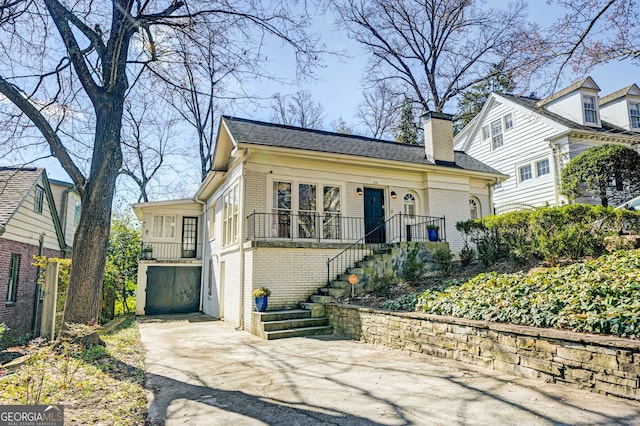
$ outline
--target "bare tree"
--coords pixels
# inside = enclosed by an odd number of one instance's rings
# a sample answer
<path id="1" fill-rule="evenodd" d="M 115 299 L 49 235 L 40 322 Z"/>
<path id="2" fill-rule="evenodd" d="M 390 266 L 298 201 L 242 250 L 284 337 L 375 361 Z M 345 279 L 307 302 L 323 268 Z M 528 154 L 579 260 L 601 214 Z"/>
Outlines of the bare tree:
<path id="1" fill-rule="evenodd" d="M 324 107 L 319 103 L 314 102 L 310 91 L 300 90 L 290 96 L 285 96 L 278 94 L 274 95 L 274 99 L 271 107 L 272 111 L 271 120 L 277 123 L 305 128 L 319 129 L 323 126 L 324 114 Z"/>
<path id="2" fill-rule="evenodd" d="M 402 105 L 402 96 L 394 92 L 387 81 L 382 81 L 371 89 L 363 92 L 363 98 L 356 111 L 356 116 L 359 120 L 360 124 L 366 129 L 367 136 L 380 139 L 385 138 L 392 139 L 394 128 L 399 120 L 400 112 Z"/>
<path id="3" fill-rule="evenodd" d="M 475 0 L 403 0 L 332 0 L 339 17 L 339 23 L 348 31 L 349 35 L 365 47 L 371 56 L 366 79 L 373 84 L 386 80 L 392 80 L 395 86 L 404 87 L 405 96 L 415 99 L 425 111 L 441 111 L 450 100 L 471 86 L 487 78 L 494 63 L 504 62 L 506 70 L 519 69 L 529 58 L 522 54 L 521 42 L 526 31 L 523 15 L 525 7 L 522 1 L 516 1 L 504 10 L 480 8 Z"/>
<path id="4" fill-rule="evenodd" d="M 181 154 L 180 146 L 175 139 L 176 125 L 177 120 L 166 113 L 166 108 L 158 108 L 153 102 L 149 93 L 141 93 L 135 98 L 137 106 L 132 105 L 130 97 L 125 103 L 125 111 L 123 126 L 122 144 L 123 148 L 123 163 L 121 173 L 131 179 L 136 185 L 138 201 L 149 202 L 149 185 L 151 180 L 159 176 L 163 168 L 168 168 L 167 159 L 173 155 Z"/>
<path id="5" fill-rule="evenodd" d="M 219 21 L 231 21 L 236 29 L 237 51 L 259 49 L 266 37 L 277 37 L 293 47 L 301 72 L 307 71 L 317 58 L 315 42 L 306 32 L 309 17 L 284 1 L 267 5 L 257 0 L 238 0 L 232 3 L 219 1 L 187 3 L 181 0 L 164 0 L 137 2 L 126 0 L 97 1 L 87 0 L 70 1 L 60 0 L 16 0 L 0 3 L 0 90 L 11 105 L 0 106 L 11 122 L 1 127 L 18 132 L 28 126 L 34 139 L 36 130 L 77 187 L 82 199 L 81 215 L 74 241 L 74 256 L 63 322 L 86 323 L 97 320 L 102 286 L 116 180 L 123 164 L 122 128 L 125 102 L 132 86 L 142 75 L 150 73 L 162 82 L 183 81 L 170 73 L 170 61 L 175 60 L 175 47 L 168 42 L 183 34 L 194 34 Z"/>
<path id="6" fill-rule="evenodd" d="M 535 54 L 544 64 L 555 63 L 557 76 L 561 74 L 568 65 L 573 71 L 583 75 L 595 66 L 615 60 L 628 60 L 640 65 L 640 45 L 638 41 L 640 34 L 640 3 L 636 0 L 554 0 L 555 3 L 563 7 L 566 13 L 548 28 L 535 31 L 532 37 L 532 46 Z"/>

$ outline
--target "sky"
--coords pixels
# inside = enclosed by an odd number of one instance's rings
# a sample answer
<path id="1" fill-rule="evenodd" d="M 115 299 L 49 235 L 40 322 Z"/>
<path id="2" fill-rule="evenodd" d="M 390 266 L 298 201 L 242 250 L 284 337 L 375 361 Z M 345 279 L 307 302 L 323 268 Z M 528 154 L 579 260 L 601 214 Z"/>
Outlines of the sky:
<path id="1" fill-rule="evenodd" d="M 361 98 L 362 88 L 362 76 L 367 60 L 367 56 L 357 43 L 340 34 L 335 28 L 333 17 L 326 15 L 318 15 L 314 26 L 329 49 L 346 52 L 349 57 L 343 58 L 328 56 L 324 58 L 323 67 L 317 70 L 315 79 L 295 83 L 295 64 L 293 54 L 278 41 L 265 48 L 271 62 L 264 64 L 267 70 L 280 78 L 288 78 L 293 82 L 289 86 L 267 81 L 261 81 L 248 85 L 248 91 L 267 98 L 275 93 L 292 94 L 301 89 L 310 91 L 314 100 L 322 104 L 325 110 L 324 128 L 330 131 L 332 122 L 342 117 L 349 126 L 355 126 L 357 121 L 354 115 Z M 596 68 L 589 73 L 600 87 L 602 96 L 634 83 L 640 84 L 639 68 L 626 62 L 612 62 Z M 545 26 L 560 16 L 561 9 L 547 5 L 544 0 L 533 0 L 529 2 L 528 14 L 530 20 Z M 264 121 L 270 121 L 271 110 L 265 104 L 261 108 L 256 105 L 249 105 L 239 109 L 224 112 L 227 114 Z M 46 168 L 50 178 L 67 181 L 71 181 L 55 159 L 46 159 L 36 164 Z M 558 90 L 586 75 L 565 75 L 558 85 Z M 501 0 L 487 0 L 488 6 L 504 7 L 505 2 Z M 446 112 L 454 113 L 457 104 L 452 101 Z"/>

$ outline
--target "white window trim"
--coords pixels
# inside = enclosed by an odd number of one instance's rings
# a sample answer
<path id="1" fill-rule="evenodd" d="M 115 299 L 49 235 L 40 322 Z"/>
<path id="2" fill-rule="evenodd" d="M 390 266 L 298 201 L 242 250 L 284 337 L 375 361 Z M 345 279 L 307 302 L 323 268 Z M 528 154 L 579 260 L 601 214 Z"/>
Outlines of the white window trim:
<path id="1" fill-rule="evenodd" d="M 489 140 L 491 139 L 491 131 L 490 124 L 487 124 L 481 127 L 481 137 L 482 141 Z M 487 131 L 486 137 L 485 134 L 485 128 Z"/>
<path id="2" fill-rule="evenodd" d="M 491 146 L 491 150 L 493 151 L 501 148 L 505 146 L 504 131 L 503 122 L 502 117 L 499 118 L 495 120 L 494 120 L 489 123 L 491 136 L 490 140 Z M 501 143 L 500 145 L 496 147 L 494 138 L 497 136 L 493 131 L 493 124 L 495 123 L 499 123 L 500 125 L 500 129 Z"/>
<path id="3" fill-rule="evenodd" d="M 630 101 L 628 104 L 629 123 L 630 129 L 640 129 L 640 102 L 635 102 Z M 634 105 L 639 114 L 637 116 L 632 114 L 631 112 Z M 637 126 L 633 126 L 633 117 L 637 117 L 638 119 L 638 124 Z"/>
<path id="4" fill-rule="evenodd" d="M 533 167 L 535 171 L 535 177 L 537 178 L 549 175 L 551 174 L 551 163 L 548 158 L 543 158 L 541 159 L 535 160 L 533 164 Z M 538 164 L 542 163 L 542 162 L 546 161 L 547 163 L 548 172 L 544 174 L 539 174 Z"/>
<path id="5" fill-rule="evenodd" d="M 533 170 L 532 163 L 526 163 L 519 165 L 517 168 L 517 178 L 519 183 L 523 184 L 532 181 L 534 178 L 534 174 Z M 526 167 L 527 167 L 529 168 L 530 176 L 528 179 L 522 179 L 522 175 L 521 170 Z"/>
<path id="6" fill-rule="evenodd" d="M 581 99 L 582 103 L 581 106 L 584 124 L 588 126 L 599 126 L 600 122 L 598 106 L 598 98 L 594 95 L 582 94 Z M 587 111 L 585 103 L 586 98 L 591 98 L 593 101 L 594 122 L 587 121 Z"/>
<path id="7" fill-rule="evenodd" d="M 503 119 L 503 135 L 504 133 L 504 132 L 512 130 L 515 126 L 514 116 L 513 113 L 507 113 L 502 117 Z M 511 116 L 511 127 L 507 127 L 506 122 L 507 124 L 507 117 L 508 117 Z M 503 146 L 504 144 L 504 137 L 503 139 Z"/>

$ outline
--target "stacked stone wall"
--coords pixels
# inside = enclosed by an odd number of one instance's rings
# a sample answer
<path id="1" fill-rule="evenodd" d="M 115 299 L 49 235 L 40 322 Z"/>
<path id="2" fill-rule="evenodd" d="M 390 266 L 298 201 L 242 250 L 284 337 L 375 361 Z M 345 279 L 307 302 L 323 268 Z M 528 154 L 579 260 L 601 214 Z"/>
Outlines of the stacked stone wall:
<path id="1" fill-rule="evenodd" d="M 640 400 L 640 342 L 635 340 L 554 330 L 417 313 L 405 313 L 333 304 L 325 307 L 335 334 L 346 336 L 353 339 L 403 350 L 457 360 L 527 378 L 552 383 L 560 382 L 606 394 Z"/>

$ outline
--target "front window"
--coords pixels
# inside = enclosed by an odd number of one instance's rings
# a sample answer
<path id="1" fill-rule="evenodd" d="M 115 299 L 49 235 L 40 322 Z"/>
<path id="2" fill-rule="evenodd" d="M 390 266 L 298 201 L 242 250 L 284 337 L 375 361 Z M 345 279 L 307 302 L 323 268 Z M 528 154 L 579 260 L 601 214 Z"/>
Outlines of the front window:
<path id="1" fill-rule="evenodd" d="M 586 123 L 590 123 L 594 124 L 597 123 L 595 97 L 591 96 L 584 96 L 583 99 L 584 118 Z"/>
<path id="2" fill-rule="evenodd" d="M 416 199 L 414 195 L 410 193 L 409 193 L 404 196 L 404 214 L 411 216 L 414 216 L 416 213 Z"/>
<path id="3" fill-rule="evenodd" d="M 470 215 L 470 219 L 477 219 L 479 216 L 479 201 L 474 198 L 470 198 L 469 201 Z"/>
<path id="4" fill-rule="evenodd" d="M 503 146 L 502 124 L 502 120 L 497 120 L 491 123 L 492 143 L 493 149 L 499 148 L 499 147 Z"/>
<path id="5" fill-rule="evenodd" d="M 530 164 L 529 164 L 519 168 L 519 173 L 520 181 L 523 182 L 532 179 L 532 169 Z"/>
<path id="6" fill-rule="evenodd" d="M 638 103 L 630 103 L 629 109 L 631 128 L 636 129 L 640 129 L 640 104 Z"/>
<path id="7" fill-rule="evenodd" d="M 510 113 L 504 116 L 504 126 L 505 130 L 509 130 L 509 129 L 513 128 L 513 115 Z"/>
<path id="8" fill-rule="evenodd" d="M 43 207 L 44 191 L 42 187 L 38 186 L 36 186 L 35 190 L 34 211 L 38 213 L 42 213 L 43 211 Z"/>
<path id="9" fill-rule="evenodd" d="M 536 162 L 536 172 L 538 177 L 549 174 L 550 172 L 549 160 L 547 159 Z"/>
<path id="10" fill-rule="evenodd" d="M 490 130 L 489 125 L 486 125 L 482 127 L 482 139 L 483 141 L 489 139 L 490 137 Z"/>
<path id="11" fill-rule="evenodd" d="M 291 189 L 292 185 L 290 182 L 273 181 L 273 213 L 274 221 L 272 225 L 272 233 L 276 236 L 282 238 L 291 238 L 291 231 L 290 227 L 292 203 Z"/>
<path id="12" fill-rule="evenodd" d="M 223 195 L 223 246 L 233 243 L 238 242 L 238 219 L 239 191 L 238 186 L 236 185 Z"/>
<path id="13" fill-rule="evenodd" d="M 76 225 L 79 223 L 81 211 L 81 205 L 80 201 L 76 201 L 75 203 L 74 220 L 74 225 Z"/>
<path id="14" fill-rule="evenodd" d="M 215 203 L 210 206 L 210 207 L 208 211 L 208 227 L 209 239 L 211 240 L 215 239 L 215 207 L 216 207 Z"/>
<path id="15" fill-rule="evenodd" d="M 17 292 L 18 277 L 20 258 L 20 254 L 12 254 L 10 260 L 9 274 L 8 283 L 8 287 L 6 299 L 6 302 L 11 304 L 16 302 Z"/>
<path id="16" fill-rule="evenodd" d="M 323 230 L 324 238 L 329 239 L 340 239 L 340 215 L 341 211 L 340 194 L 340 187 L 336 186 L 323 186 L 323 210 L 324 214 L 323 221 Z"/>
<path id="17" fill-rule="evenodd" d="M 317 193 L 315 184 L 299 184 L 298 189 L 299 194 L 298 199 L 299 214 L 298 218 L 299 238 L 315 238 L 316 234 L 316 215 Z"/>
<path id="18" fill-rule="evenodd" d="M 175 226 L 176 220 L 175 216 L 153 216 L 153 229 L 152 234 L 154 238 L 167 239 L 171 239 L 175 238 Z"/>

